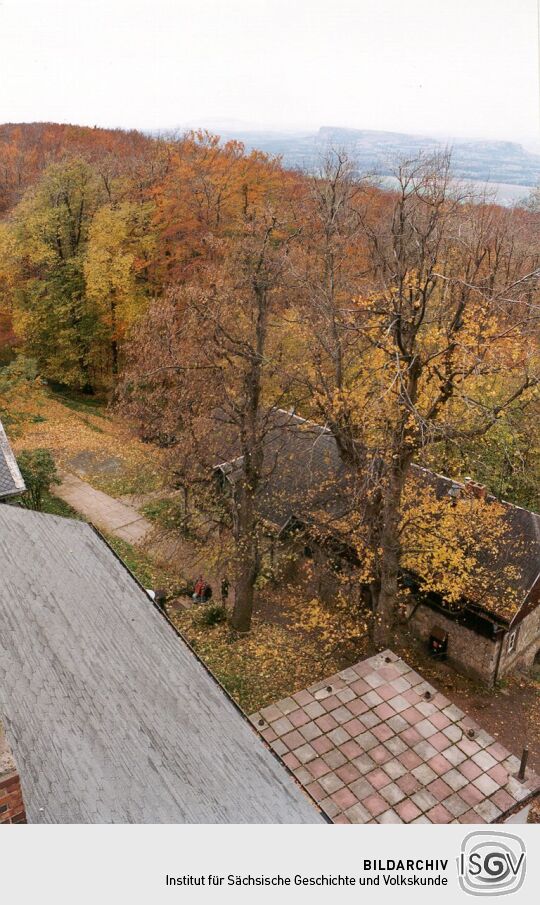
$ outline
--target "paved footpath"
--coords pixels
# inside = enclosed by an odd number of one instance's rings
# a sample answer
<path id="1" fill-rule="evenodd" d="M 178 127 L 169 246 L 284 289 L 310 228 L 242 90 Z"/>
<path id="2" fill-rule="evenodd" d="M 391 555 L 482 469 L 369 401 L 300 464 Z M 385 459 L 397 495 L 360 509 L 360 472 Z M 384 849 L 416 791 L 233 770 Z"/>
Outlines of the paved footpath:
<path id="1" fill-rule="evenodd" d="M 142 516 L 134 507 L 119 501 L 96 489 L 73 474 L 63 473 L 62 478 L 62 483 L 54 489 L 55 495 L 59 497 L 100 529 L 134 545 L 141 544 L 152 528 L 151 522 Z"/>
<path id="2" fill-rule="evenodd" d="M 116 499 L 94 488 L 88 483 L 71 473 L 61 473 L 62 483 L 54 488 L 54 494 L 67 503 L 98 528 L 107 533 L 118 537 L 134 546 L 144 546 L 145 552 L 150 554 L 158 561 L 173 565 L 183 576 L 193 578 L 202 573 L 212 586 L 216 602 L 222 574 L 215 574 L 206 564 L 203 556 L 181 538 L 161 539 L 152 537 L 154 526 L 149 520 L 143 517 L 134 505 Z M 191 600 L 184 598 L 178 601 L 178 606 L 192 606 Z M 229 604 L 234 600 L 234 593 L 231 588 Z"/>

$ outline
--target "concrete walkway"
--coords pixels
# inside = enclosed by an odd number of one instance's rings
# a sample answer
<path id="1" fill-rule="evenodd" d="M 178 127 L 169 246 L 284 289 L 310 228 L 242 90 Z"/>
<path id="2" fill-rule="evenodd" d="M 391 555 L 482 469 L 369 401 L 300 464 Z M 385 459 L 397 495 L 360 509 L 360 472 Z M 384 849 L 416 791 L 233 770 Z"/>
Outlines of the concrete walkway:
<path id="1" fill-rule="evenodd" d="M 142 516 L 135 506 L 124 501 L 118 500 L 94 488 L 88 483 L 71 473 L 64 472 L 60 475 L 62 483 L 54 488 L 54 493 L 98 528 L 135 546 L 144 546 L 145 552 L 157 561 L 172 567 L 185 578 L 194 578 L 202 573 L 214 589 L 214 601 L 218 601 L 220 584 L 222 575 L 214 573 L 204 560 L 204 556 L 180 536 L 174 537 L 165 537 L 153 536 L 155 528 L 151 521 Z M 190 599 L 179 600 L 178 605 L 190 607 L 193 605 Z M 231 588 L 229 604 L 234 601 L 234 592 Z"/>
<path id="2" fill-rule="evenodd" d="M 53 489 L 56 495 L 100 529 L 134 545 L 140 545 L 153 528 L 151 522 L 142 516 L 134 507 L 119 501 L 96 489 L 73 474 L 63 473 L 62 478 L 62 483 Z"/>

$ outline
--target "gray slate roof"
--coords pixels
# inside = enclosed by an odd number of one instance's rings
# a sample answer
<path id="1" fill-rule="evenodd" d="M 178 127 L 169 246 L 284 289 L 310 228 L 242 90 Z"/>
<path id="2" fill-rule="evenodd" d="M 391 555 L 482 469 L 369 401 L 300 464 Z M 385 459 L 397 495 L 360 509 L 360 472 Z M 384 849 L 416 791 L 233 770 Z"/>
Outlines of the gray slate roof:
<path id="1" fill-rule="evenodd" d="M 46 823 L 168 823 L 324 823 L 319 811 L 262 741 L 201 663 L 149 600 L 148 596 L 90 525 L 8 506 L 0 506 L 0 714 L 19 771 L 29 822 Z"/>
<path id="2" fill-rule="evenodd" d="M 21 493 L 26 489 L 15 458 L 6 435 L 1 420 L 0 422 L 0 500 Z"/>

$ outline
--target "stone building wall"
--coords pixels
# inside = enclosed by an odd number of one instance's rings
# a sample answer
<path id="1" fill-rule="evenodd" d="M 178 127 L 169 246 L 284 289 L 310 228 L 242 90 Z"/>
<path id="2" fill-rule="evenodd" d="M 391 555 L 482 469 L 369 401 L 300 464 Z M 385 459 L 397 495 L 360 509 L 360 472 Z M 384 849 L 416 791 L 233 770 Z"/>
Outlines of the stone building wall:
<path id="1" fill-rule="evenodd" d="M 497 669 L 501 639 L 500 633 L 493 640 L 425 605 L 420 605 L 407 625 L 419 638 L 427 642 L 435 624 L 448 633 L 448 661 L 459 671 L 490 685 L 494 680 L 519 669 L 527 670 L 531 667 L 540 648 L 540 605 L 519 624 L 515 647 L 512 652 L 508 653 L 508 634 L 504 633 L 499 665 Z M 341 562 L 339 572 L 333 571 L 329 555 L 315 543 L 308 540 L 288 541 L 274 546 L 274 555 L 277 563 L 281 558 L 281 579 L 292 583 L 302 575 L 305 590 L 309 590 L 330 607 L 340 593 L 349 600 L 352 606 L 365 604 L 356 568 L 345 561 Z M 306 559 L 304 551 L 307 546 L 310 550 L 310 558 Z M 310 577 L 309 583 L 305 581 L 308 569 Z"/>
<path id="2" fill-rule="evenodd" d="M 500 639 L 491 640 L 445 616 L 445 615 L 426 606 L 421 605 L 417 609 L 408 624 L 413 633 L 427 642 L 435 625 L 439 627 L 448 633 L 448 660 L 459 670 L 472 677 L 489 684 L 493 682 L 495 675 Z"/>
<path id="3" fill-rule="evenodd" d="M 15 823 L 26 823 L 25 809 L 19 775 L 7 744 L 3 728 L 0 722 L 0 824 Z"/>
<path id="4" fill-rule="evenodd" d="M 540 648 L 540 605 L 523 619 L 515 628 L 517 633 L 513 650 L 509 652 L 509 642 L 514 629 L 510 629 L 505 639 L 499 672 L 501 676 L 517 670 L 526 670 L 530 669 Z"/>
<path id="5" fill-rule="evenodd" d="M 15 770 L 9 773 L 0 776 L 0 824 L 14 823 L 26 823 L 25 809 L 22 795 L 22 791 L 18 772 Z"/>

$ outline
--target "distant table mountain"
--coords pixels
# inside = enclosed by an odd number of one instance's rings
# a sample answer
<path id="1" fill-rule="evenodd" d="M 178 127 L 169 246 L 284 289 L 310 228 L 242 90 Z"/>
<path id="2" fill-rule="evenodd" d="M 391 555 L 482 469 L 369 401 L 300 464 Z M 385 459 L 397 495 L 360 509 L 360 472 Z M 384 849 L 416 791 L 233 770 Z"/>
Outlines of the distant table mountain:
<path id="1" fill-rule="evenodd" d="M 518 143 L 506 141 L 472 140 L 457 139 L 445 141 L 431 137 L 383 131 L 361 130 L 333 127 L 322 127 L 316 132 L 305 133 L 269 132 L 222 132 L 222 138 L 236 138 L 244 143 L 248 149 L 257 148 L 270 154 L 282 156 L 285 166 L 312 171 L 316 169 L 325 151 L 329 148 L 345 148 L 356 161 L 360 170 L 384 176 L 390 175 L 397 157 L 413 156 L 422 151 L 428 153 L 449 148 L 452 152 L 453 169 L 457 177 L 483 182 L 500 183 L 528 187 L 534 186 L 540 182 L 540 155 L 529 153 Z"/>

